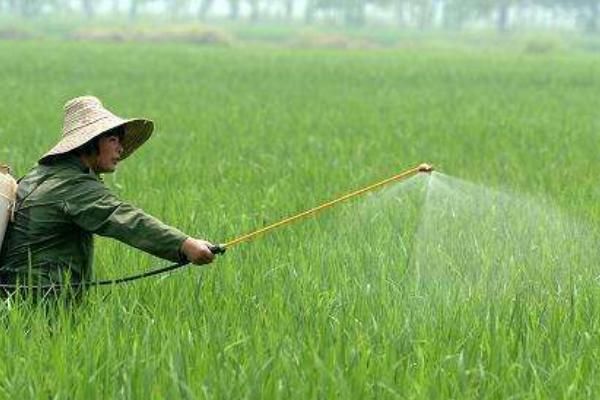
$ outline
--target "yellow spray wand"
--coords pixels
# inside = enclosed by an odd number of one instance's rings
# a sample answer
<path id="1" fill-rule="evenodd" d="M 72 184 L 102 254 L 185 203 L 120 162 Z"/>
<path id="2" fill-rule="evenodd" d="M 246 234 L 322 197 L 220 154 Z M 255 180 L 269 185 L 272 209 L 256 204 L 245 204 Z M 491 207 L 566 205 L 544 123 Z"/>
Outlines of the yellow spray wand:
<path id="1" fill-rule="evenodd" d="M 421 172 L 429 173 L 433 171 L 433 166 L 423 163 L 413 168 L 412 168 L 386 179 L 367 186 L 315 207 L 292 216 L 234 239 L 222 244 L 212 246 L 210 250 L 215 254 L 223 254 L 228 248 L 255 238 L 257 236 L 315 214 L 323 210 L 334 206 L 344 201 L 374 190 L 391 183 L 402 180 Z"/>

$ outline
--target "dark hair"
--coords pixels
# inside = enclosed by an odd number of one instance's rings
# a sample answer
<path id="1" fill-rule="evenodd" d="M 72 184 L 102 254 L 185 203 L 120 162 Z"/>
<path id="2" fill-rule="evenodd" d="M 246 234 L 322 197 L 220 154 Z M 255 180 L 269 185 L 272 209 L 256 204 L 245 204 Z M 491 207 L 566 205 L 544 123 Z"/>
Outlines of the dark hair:
<path id="1" fill-rule="evenodd" d="M 99 143 L 100 139 L 104 137 L 117 136 L 121 142 L 125 134 L 125 129 L 122 125 L 111 129 L 94 138 L 80 146 L 74 149 L 68 153 L 74 154 L 78 156 L 83 155 L 88 155 L 86 156 L 94 155 L 99 153 Z"/>

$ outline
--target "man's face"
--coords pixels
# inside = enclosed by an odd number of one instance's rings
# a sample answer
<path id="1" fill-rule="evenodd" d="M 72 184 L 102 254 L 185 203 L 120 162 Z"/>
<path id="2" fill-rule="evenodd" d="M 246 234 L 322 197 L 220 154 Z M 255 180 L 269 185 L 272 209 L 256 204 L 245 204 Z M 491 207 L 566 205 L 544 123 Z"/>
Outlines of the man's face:
<path id="1" fill-rule="evenodd" d="M 99 152 L 97 156 L 94 170 L 98 173 L 109 173 L 114 172 L 122 154 L 123 148 L 119 138 L 119 136 L 113 135 L 101 137 L 98 142 Z"/>

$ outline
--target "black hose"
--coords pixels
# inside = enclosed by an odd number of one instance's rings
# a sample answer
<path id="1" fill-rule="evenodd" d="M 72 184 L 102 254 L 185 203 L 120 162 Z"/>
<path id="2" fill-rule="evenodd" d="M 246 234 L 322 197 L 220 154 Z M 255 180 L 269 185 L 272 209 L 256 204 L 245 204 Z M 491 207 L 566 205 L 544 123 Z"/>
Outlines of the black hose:
<path id="1" fill-rule="evenodd" d="M 116 279 L 100 280 L 66 283 L 56 283 L 43 285 L 29 286 L 22 284 L 0 284 L 0 289 L 27 289 L 29 288 L 39 290 L 60 289 L 68 287 L 74 289 L 86 288 L 100 286 L 115 285 L 143 279 L 152 276 L 158 275 L 181 268 L 189 265 L 189 262 L 181 262 L 165 267 L 158 268 L 146 272 L 120 278 Z M 214 255 L 225 254 L 226 248 L 222 245 L 216 245 L 209 248 Z"/>

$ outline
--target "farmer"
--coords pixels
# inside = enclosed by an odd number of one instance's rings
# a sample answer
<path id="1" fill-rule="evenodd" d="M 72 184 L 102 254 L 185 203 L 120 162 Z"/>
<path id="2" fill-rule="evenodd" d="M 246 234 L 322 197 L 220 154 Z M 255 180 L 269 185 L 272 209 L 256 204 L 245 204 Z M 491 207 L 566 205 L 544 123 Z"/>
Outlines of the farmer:
<path id="1" fill-rule="evenodd" d="M 44 285 L 61 282 L 68 276 L 71 282 L 88 281 L 92 276 L 93 234 L 111 237 L 156 256 L 175 262 L 210 263 L 214 256 L 210 249 L 212 243 L 191 237 L 119 199 L 102 182 L 100 174 L 114 172 L 119 162 L 128 157 L 149 138 L 153 130 L 153 122 L 145 119 L 122 119 L 109 112 L 96 97 L 88 96 L 74 98 L 65 104 L 62 138 L 19 183 L 13 222 L 9 226 L 0 256 L 0 284 Z"/>

